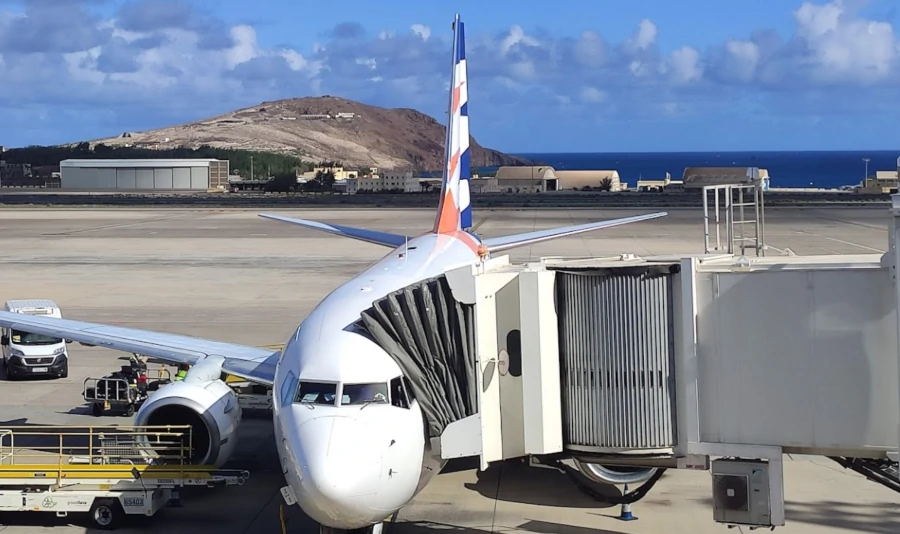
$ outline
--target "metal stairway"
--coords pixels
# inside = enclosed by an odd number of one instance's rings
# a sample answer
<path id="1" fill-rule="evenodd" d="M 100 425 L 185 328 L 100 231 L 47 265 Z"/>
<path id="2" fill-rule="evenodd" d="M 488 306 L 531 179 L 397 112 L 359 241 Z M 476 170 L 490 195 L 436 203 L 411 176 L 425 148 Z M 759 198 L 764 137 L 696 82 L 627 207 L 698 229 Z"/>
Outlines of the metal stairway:
<path id="1" fill-rule="evenodd" d="M 738 250 L 740 255 L 745 256 L 748 250 L 754 250 L 756 256 L 765 256 L 766 249 L 764 231 L 764 197 L 761 182 L 756 181 L 748 183 L 707 185 L 703 187 L 705 254 L 717 252 L 735 254 Z M 720 226 L 723 210 L 724 214 L 725 235 L 723 240 Z M 710 214 L 710 193 L 712 192 L 714 212 Z M 710 233 L 710 224 L 712 223 L 714 232 L 712 239 Z M 735 208 L 738 208 L 736 218 Z"/>

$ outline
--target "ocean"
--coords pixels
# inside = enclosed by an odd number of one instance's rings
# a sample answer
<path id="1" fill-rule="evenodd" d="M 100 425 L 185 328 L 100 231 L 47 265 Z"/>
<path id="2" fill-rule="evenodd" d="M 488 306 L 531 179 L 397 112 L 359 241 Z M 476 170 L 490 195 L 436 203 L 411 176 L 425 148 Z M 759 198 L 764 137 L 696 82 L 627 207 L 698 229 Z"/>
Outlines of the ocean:
<path id="1" fill-rule="evenodd" d="M 768 169 L 772 187 L 805 187 L 836 188 L 847 185 L 858 185 L 866 174 L 866 164 L 862 158 L 869 158 L 868 173 L 873 176 L 877 170 L 897 170 L 900 153 L 899 149 L 894 151 L 781 152 L 612 153 L 549 153 L 513 154 L 563 170 L 618 170 L 621 180 L 633 187 L 639 179 L 662 179 L 668 171 L 674 179 L 681 179 L 685 168 L 701 166 L 711 167 L 726 166 L 755 167 Z M 481 172 L 497 169 L 485 167 Z"/>

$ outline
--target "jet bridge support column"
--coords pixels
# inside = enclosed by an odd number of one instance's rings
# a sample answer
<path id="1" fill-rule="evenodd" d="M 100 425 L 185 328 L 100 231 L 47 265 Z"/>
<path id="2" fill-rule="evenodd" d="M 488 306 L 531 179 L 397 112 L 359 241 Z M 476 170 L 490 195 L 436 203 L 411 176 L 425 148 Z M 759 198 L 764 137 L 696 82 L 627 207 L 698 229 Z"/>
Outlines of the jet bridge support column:
<path id="1" fill-rule="evenodd" d="M 698 292 L 698 272 L 701 261 L 697 258 L 683 258 L 681 262 L 680 278 L 675 295 L 675 301 L 680 311 L 676 320 L 675 339 L 677 348 L 676 367 L 677 384 L 676 388 L 677 432 L 677 442 L 673 448 L 677 468 L 708 470 L 712 467 L 713 491 L 729 490 L 727 486 L 719 486 L 719 479 L 744 478 L 742 473 L 735 477 L 724 468 L 724 472 L 716 472 L 715 462 L 711 462 L 711 457 L 740 459 L 754 461 L 758 459 L 766 461 L 768 468 L 759 470 L 766 473 L 768 490 L 765 518 L 760 518 L 763 525 L 780 526 L 785 525 L 783 471 L 783 451 L 782 446 L 704 441 L 701 429 L 701 404 L 703 400 L 700 379 L 701 356 L 698 352 L 700 337 L 698 326 L 700 299 Z M 716 517 L 716 521 L 728 523 L 725 519 Z"/>

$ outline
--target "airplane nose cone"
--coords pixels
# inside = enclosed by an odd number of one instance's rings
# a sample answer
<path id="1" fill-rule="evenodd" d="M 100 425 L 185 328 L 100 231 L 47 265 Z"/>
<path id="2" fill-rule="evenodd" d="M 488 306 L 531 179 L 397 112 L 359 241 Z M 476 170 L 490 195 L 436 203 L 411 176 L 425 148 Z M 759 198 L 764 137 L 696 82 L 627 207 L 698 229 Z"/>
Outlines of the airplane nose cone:
<path id="1" fill-rule="evenodd" d="M 382 450 L 370 446 L 373 430 L 363 423 L 348 417 L 338 416 L 326 416 L 312 419 L 302 423 L 297 427 L 299 440 L 303 484 L 308 490 L 308 505 L 327 516 L 344 521 L 350 520 L 369 521 L 373 513 L 365 497 L 377 493 L 380 481 L 382 468 Z"/>

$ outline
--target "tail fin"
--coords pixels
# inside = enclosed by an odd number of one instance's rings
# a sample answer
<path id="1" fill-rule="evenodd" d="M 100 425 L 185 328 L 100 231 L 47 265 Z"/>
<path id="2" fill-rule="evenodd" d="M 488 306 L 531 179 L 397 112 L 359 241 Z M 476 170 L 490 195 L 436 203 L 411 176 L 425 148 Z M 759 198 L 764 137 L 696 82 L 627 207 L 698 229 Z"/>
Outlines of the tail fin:
<path id="1" fill-rule="evenodd" d="M 444 168 L 440 203 L 433 230 L 436 233 L 451 233 L 472 227 L 472 213 L 469 194 L 470 164 L 468 106 L 468 87 L 465 48 L 464 26 L 457 13 L 453 26 L 454 31 L 453 52 L 447 132 L 445 146 Z"/>

